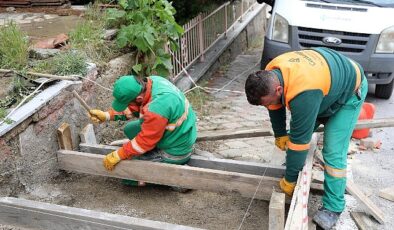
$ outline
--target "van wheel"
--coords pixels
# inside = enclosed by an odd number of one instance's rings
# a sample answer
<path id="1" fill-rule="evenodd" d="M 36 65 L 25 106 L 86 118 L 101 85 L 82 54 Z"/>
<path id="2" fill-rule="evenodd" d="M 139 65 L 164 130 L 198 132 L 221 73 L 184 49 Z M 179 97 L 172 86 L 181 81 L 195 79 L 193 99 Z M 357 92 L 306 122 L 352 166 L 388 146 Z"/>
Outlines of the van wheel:
<path id="1" fill-rule="evenodd" d="M 386 84 L 382 84 L 376 85 L 375 94 L 376 97 L 385 99 L 389 99 L 391 97 L 393 90 L 394 78 L 390 83 Z"/>

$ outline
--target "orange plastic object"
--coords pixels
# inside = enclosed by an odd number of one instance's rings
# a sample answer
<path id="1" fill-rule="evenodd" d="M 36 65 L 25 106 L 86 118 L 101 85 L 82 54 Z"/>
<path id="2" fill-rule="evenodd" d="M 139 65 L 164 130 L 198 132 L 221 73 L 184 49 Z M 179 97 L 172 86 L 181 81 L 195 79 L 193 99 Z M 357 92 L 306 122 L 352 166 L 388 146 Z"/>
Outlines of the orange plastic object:
<path id="1" fill-rule="evenodd" d="M 362 107 L 360 113 L 358 120 L 371 119 L 373 119 L 375 112 L 375 106 L 371 103 L 364 102 Z M 360 130 L 354 130 L 352 136 L 352 137 L 357 139 L 361 139 L 365 138 L 369 136 L 369 129 L 362 129 Z"/>

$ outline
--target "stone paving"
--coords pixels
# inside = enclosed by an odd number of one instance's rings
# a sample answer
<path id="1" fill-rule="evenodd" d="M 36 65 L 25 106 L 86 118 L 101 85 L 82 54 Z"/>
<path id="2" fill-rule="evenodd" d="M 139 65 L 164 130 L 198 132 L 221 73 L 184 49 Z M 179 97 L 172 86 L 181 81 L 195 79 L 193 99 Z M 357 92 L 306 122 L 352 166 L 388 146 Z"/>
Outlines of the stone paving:
<path id="1" fill-rule="evenodd" d="M 261 48 L 257 48 L 238 56 L 228 67 L 220 76 L 214 75 L 209 81 L 207 87 L 216 88 L 221 88 L 226 85 L 225 89 L 216 93 L 212 93 L 212 98 L 207 102 L 213 109 L 208 114 L 203 116 L 199 115 L 199 120 L 198 125 L 199 131 L 216 130 L 228 130 L 266 128 L 270 129 L 270 123 L 267 110 L 263 107 L 253 106 L 247 102 L 244 92 L 244 85 L 247 77 L 250 72 L 258 70 L 261 53 Z M 214 155 L 228 159 L 263 162 L 274 164 L 282 164 L 284 161 L 284 152 L 276 150 L 273 141 L 273 137 L 259 137 L 255 138 L 248 138 L 211 141 L 197 146 L 215 153 Z M 240 91 L 243 93 L 228 92 L 223 90 Z"/>

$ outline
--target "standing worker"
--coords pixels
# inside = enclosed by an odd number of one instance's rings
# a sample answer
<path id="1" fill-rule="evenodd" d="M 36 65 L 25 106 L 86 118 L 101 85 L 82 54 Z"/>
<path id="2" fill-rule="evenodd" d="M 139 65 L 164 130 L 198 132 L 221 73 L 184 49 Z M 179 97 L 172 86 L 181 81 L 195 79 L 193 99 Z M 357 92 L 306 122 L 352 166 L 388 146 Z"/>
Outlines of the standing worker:
<path id="1" fill-rule="evenodd" d="M 246 81 L 245 90 L 248 102 L 253 105 L 262 105 L 268 109 L 275 138 L 275 145 L 286 153 L 286 170 L 285 175 L 280 182 L 280 187 L 288 195 L 292 196 L 299 172 L 303 169 L 309 147 L 312 134 L 320 124 L 324 124 L 324 141 L 322 153 L 325 163 L 323 205 L 312 219 L 323 229 L 329 229 L 334 226 L 345 206 L 344 194 L 346 185 L 347 152 L 350 139 L 368 90 L 368 85 L 362 67 L 352 60 L 333 50 L 326 48 L 315 48 L 306 50 L 285 53 L 275 58 L 266 66 L 266 70 L 261 70 L 249 75 Z M 286 106 L 291 113 L 290 130 L 286 132 Z"/>
<path id="2" fill-rule="evenodd" d="M 137 159 L 155 161 L 176 164 L 185 164 L 190 158 L 197 137 L 196 120 L 195 114 L 191 106 L 183 93 L 175 86 L 170 82 L 164 78 L 159 76 L 152 76 L 145 78 L 142 82 L 133 76 L 123 76 L 116 81 L 113 88 L 113 96 L 112 109 L 106 112 L 95 109 L 89 111 L 92 122 L 99 123 L 114 120 L 127 120 L 134 116 L 139 117 L 139 119 L 129 122 L 124 128 L 124 132 L 130 141 L 126 142 L 121 148 L 106 155 L 104 159 L 104 166 L 107 170 L 111 170 L 122 160 L 134 158 Z M 145 185 L 141 181 L 138 185 Z"/>

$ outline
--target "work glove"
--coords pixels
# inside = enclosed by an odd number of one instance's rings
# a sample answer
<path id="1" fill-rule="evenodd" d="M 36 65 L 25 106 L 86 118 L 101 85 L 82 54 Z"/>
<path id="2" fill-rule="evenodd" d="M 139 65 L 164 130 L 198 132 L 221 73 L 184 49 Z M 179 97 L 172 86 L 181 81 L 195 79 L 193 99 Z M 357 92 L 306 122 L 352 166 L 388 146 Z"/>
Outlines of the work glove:
<path id="1" fill-rule="evenodd" d="M 114 169 L 115 165 L 121 161 L 121 159 L 118 154 L 118 150 L 116 150 L 106 155 L 103 160 L 104 167 L 109 171 L 112 171 Z"/>
<path id="2" fill-rule="evenodd" d="M 296 183 L 294 182 L 289 182 L 284 178 L 282 178 L 279 183 L 280 187 L 284 193 L 288 195 L 288 196 L 292 196 L 293 194 Z"/>
<path id="3" fill-rule="evenodd" d="M 276 137 L 275 140 L 275 145 L 280 149 L 283 151 L 285 151 L 287 148 L 287 142 L 289 142 L 289 137 L 287 134 L 286 136 Z"/>
<path id="4" fill-rule="evenodd" d="M 89 111 L 89 116 L 92 122 L 96 123 L 100 123 L 111 120 L 110 119 L 110 115 L 109 112 L 105 112 L 100 110 L 94 109 L 93 109 Z"/>

